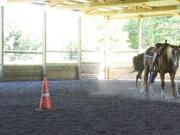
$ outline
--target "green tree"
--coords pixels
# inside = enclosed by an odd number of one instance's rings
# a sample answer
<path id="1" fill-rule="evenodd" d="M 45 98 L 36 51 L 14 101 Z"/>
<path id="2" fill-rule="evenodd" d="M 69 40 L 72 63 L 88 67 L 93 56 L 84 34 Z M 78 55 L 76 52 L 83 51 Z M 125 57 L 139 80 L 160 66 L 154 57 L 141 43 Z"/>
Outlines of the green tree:
<path id="1" fill-rule="evenodd" d="M 123 30 L 127 32 L 128 32 L 128 41 L 127 42 L 129 43 L 129 47 L 134 48 L 132 49 L 137 49 L 138 47 L 138 41 L 137 34 L 138 36 L 137 25 L 137 20 L 131 19 L 130 19 L 128 23 L 126 23 L 128 24 L 124 26 Z"/>
<path id="2" fill-rule="evenodd" d="M 16 27 L 15 28 L 15 24 L 14 26 L 8 27 L 6 30 L 4 41 L 4 45 L 3 47 L 5 51 L 27 51 L 31 52 L 32 51 L 36 51 L 40 49 L 41 47 L 41 42 L 39 40 L 29 36 L 29 37 L 24 36 L 21 30 Z M 31 57 L 27 55 L 26 54 L 26 58 L 22 53 L 15 53 L 12 55 L 7 55 L 9 56 L 11 61 L 13 61 L 17 59 L 26 59 Z"/>
<path id="3" fill-rule="evenodd" d="M 168 39 L 168 43 L 172 44 L 176 44 L 176 45 L 180 43 L 180 38 L 178 34 L 180 31 L 180 18 L 175 16 L 169 16 L 165 17 L 154 17 L 146 19 L 143 19 L 142 30 L 142 44 L 143 48 L 146 48 L 150 46 L 155 46 L 153 45 L 159 42 L 163 42 Z M 129 33 L 128 38 L 129 38 L 128 41 L 130 45 L 130 47 L 134 48 L 138 48 L 137 40 L 137 36 L 136 36 L 138 31 L 137 26 L 137 21 L 133 20 L 129 20 L 129 21 L 125 27 L 124 30 L 128 32 Z"/>

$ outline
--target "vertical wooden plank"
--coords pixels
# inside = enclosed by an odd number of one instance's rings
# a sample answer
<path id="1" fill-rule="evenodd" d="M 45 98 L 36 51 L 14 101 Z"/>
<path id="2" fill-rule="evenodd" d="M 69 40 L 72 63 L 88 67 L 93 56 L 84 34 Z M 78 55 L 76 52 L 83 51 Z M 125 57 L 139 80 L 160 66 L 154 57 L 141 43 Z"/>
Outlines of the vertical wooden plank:
<path id="1" fill-rule="evenodd" d="M 81 17 L 79 17 L 78 22 L 78 56 L 77 69 L 77 78 L 80 79 L 81 79 L 81 20 L 82 22 Z"/>
<path id="2" fill-rule="evenodd" d="M 46 47 L 47 41 L 46 43 L 47 39 L 47 32 L 46 34 L 47 30 L 46 31 L 47 27 L 47 23 L 46 25 L 47 21 L 47 14 L 45 10 L 43 12 L 43 20 L 42 35 L 42 50 L 43 54 L 42 59 L 42 63 L 43 77 L 46 76 Z"/>
<path id="3" fill-rule="evenodd" d="M 3 51 L 4 37 L 4 8 L 5 7 L 1 6 L 0 15 L 0 80 L 3 81 L 3 77 L 4 73 L 3 66 L 4 61 L 2 60 L 4 60 L 3 55 Z"/>
<path id="4" fill-rule="evenodd" d="M 142 16 L 138 16 L 138 53 L 141 53 L 142 51 Z"/>

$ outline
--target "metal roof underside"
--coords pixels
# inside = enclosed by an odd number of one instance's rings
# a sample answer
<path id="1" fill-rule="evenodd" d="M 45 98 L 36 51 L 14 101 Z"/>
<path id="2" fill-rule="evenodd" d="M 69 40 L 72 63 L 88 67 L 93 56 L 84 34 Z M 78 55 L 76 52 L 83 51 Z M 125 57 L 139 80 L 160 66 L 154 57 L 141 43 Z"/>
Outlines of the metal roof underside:
<path id="1" fill-rule="evenodd" d="M 77 11 L 81 11 L 89 15 L 101 15 L 113 18 L 125 18 L 143 16 L 141 17 L 155 16 L 159 16 L 166 15 L 164 16 L 173 15 L 180 15 L 180 0 L 8 0 L 8 3 L 29 3 L 45 5 L 51 7 L 63 9 L 67 9 Z"/>

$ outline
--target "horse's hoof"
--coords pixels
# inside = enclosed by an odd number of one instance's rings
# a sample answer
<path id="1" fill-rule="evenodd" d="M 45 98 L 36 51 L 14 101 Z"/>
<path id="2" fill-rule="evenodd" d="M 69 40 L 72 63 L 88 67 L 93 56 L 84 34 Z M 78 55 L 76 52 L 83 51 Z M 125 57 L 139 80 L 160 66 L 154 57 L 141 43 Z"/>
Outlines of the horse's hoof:
<path id="1" fill-rule="evenodd" d="M 165 98 L 165 96 L 163 96 L 162 95 L 161 100 L 164 100 Z"/>
<path id="2" fill-rule="evenodd" d="M 148 100 L 149 99 L 151 98 L 151 94 L 149 92 L 145 92 L 145 96 Z"/>
<path id="3" fill-rule="evenodd" d="M 161 100 L 164 100 L 165 99 L 165 95 L 161 95 Z"/>
<path id="4" fill-rule="evenodd" d="M 180 97 L 180 95 L 178 91 L 176 95 L 174 96 L 179 97 Z"/>
<path id="5" fill-rule="evenodd" d="M 178 99 L 180 96 L 178 93 L 177 95 L 173 95 L 175 99 Z"/>
<path id="6" fill-rule="evenodd" d="M 164 100 L 165 98 L 165 96 L 163 95 L 161 95 L 161 100 Z"/>
<path id="7" fill-rule="evenodd" d="M 141 86 L 140 91 L 141 93 L 145 93 L 144 87 L 143 89 Z"/>

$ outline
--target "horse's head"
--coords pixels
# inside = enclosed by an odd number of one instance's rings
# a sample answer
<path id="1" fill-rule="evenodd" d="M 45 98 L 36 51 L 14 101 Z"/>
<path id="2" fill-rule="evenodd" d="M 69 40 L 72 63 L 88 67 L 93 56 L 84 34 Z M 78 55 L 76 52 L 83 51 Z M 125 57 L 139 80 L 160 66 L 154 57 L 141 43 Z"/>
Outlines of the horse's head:
<path id="1" fill-rule="evenodd" d="M 173 46 L 172 48 L 172 52 L 171 59 L 173 63 L 173 67 L 175 71 L 177 69 L 179 65 L 180 51 L 180 46 Z"/>

